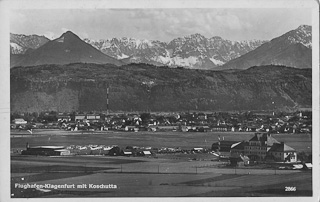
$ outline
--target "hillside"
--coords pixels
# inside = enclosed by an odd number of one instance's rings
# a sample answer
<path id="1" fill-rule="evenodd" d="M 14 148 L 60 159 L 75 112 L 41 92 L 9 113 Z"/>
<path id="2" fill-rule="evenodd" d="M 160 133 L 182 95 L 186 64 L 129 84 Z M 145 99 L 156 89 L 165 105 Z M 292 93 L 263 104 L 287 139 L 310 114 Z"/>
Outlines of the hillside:
<path id="1" fill-rule="evenodd" d="M 142 64 L 134 64 L 118 67 L 114 65 L 82 64 L 78 63 L 66 65 L 46 65 L 31 67 L 17 67 L 11 69 L 11 111 L 30 112 L 52 110 L 66 112 L 82 110 L 83 111 L 106 111 L 107 86 L 110 90 L 109 99 L 110 111 L 175 111 L 198 110 L 268 110 L 276 108 L 282 110 L 288 108 L 311 106 L 312 98 L 312 69 L 298 69 L 280 66 L 273 66 L 253 67 L 247 70 L 230 72 L 182 69 L 175 69 L 164 67 L 158 67 Z"/>
<path id="2" fill-rule="evenodd" d="M 288 32 L 281 36 L 273 39 L 269 42 L 265 43 L 259 47 L 254 50 L 247 53 L 237 58 L 230 61 L 219 68 L 220 69 L 246 69 L 252 66 L 267 65 L 273 64 L 274 65 L 282 65 L 294 67 L 299 68 L 312 68 L 312 37 L 311 26 L 303 25 L 296 29 Z"/>
<path id="3" fill-rule="evenodd" d="M 80 62 L 85 63 L 89 63 L 104 64 L 109 63 L 119 65 L 123 64 L 121 62 L 113 58 L 102 53 L 98 50 L 83 41 L 76 35 L 72 32 L 68 31 L 55 40 L 50 41 L 46 43 L 40 47 L 23 55 L 12 55 L 10 66 L 12 67 L 17 66 L 31 66 L 47 64 L 66 64 Z"/>

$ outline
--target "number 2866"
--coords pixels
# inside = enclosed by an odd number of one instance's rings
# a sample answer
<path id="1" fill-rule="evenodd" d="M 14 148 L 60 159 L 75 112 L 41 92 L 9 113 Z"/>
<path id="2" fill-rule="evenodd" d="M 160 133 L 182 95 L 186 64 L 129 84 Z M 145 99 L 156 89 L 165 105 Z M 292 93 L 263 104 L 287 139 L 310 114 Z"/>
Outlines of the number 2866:
<path id="1" fill-rule="evenodd" d="M 285 191 L 296 191 L 296 187 L 285 187 Z"/>

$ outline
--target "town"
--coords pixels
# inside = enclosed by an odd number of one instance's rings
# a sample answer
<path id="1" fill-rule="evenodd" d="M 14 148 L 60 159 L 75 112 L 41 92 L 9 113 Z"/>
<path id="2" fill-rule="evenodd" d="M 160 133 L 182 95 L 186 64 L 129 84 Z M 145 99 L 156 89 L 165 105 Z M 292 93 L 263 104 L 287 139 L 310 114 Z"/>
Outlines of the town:
<path id="1" fill-rule="evenodd" d="M 312 114 L 311 110 L 291 112 L 267 112 L 269 111 L 255 112 L 250 111 L 242 112 L 212 112 L 208 113 L 200 112 L 168 113 L 87 113 L 60 113 L 56 112 L 28 113 L 11 113 L 11 129 L 26 129 L 31 132 L 34 129 L 60 129 L 74 131 L 106 131 L 110 130 L 119 131 L 132 131 L 136 132 L 141 131 L 171 131 L 194 132 L 226 131 L 237 132 L 258 132 L 281 133 L 312 133 Z"/>
<path id="2" fill-rule="evenodd" d="M 272 112 L 249 112 L 235 113 L 222 112 L 208 113 L 199 112 L 187 113 L 167 113 L 105 114 L 88 113 L 74 114 L 50 112 L 35 114 L 11 114 L 12 122 L 11 127 L 12 131 L 20 131 L 27 130 L 31 135 L 36 130 L 54 129 L 84 133 L 97 132 L 99 133 L 116 131 L 121 132 L 143 132 L 143 131 L 159 133 L 168 132 L 178 132 L 183 134 L 185 132 L 211 132 L 219 134 L 215 142 L 211 142 L 211 147 L 202 147 L 198 145 L 188 145 L 188 148 L 174 147 L 170 147 L 166 145 L 159 147 L 127 145 L 123 148 L 117 145 L 93 144 L 89 144 L 57 146 L 52 146 L 26 145 L 26 150 L 22 150 L 18 153 L 26 155 L 42 155 L 46 156 L 65 155 L 98 155 L 121 156 L 155 156 L 163 154 L 191 154 L 208 153 L 213 154 L 212 158 L 220 159 L 228 159 L 231 166 L 246 165 L 251 165 L 258 162 L 286 162 L 291 163 L 304 162 L 312 162 L 312 155 L 297 150 L 289 146 L 283 141 L 279 141 L 272 137 L 272 134 L 295 134 L 304 133 L 311 134 L 312 130 L 312 113 L 309 111 L 301 111 L 289 113 L 280 112 L 276 113 Z M 252 132 L 253 137 L 247 139 L 236 140 L 232 137 L 227 140 L 224 139 L 224 132 L 229 134 L 233 132 L 236 134 Z"/>

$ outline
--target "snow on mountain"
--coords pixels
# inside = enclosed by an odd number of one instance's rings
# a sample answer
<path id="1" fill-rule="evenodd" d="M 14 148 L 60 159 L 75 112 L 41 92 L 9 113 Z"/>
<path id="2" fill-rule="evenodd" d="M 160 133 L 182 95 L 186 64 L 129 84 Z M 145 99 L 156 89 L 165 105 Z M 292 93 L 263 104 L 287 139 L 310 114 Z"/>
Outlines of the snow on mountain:
<path id="1" fill-rule="evenodd" d="M 174 39 L 168 43 L 154 40 L 139 39 L 123 37 L 122 38 L 102 39 L 97 41 L 89 39 L 85 39 L 84 41 L 90 44 L 104 53 L 115 58 L 120 59 L 127 58 L 126 62 L 135 63 L 143 62 L 158 65 L 167 65 L 172 67 L 181 66 L 192 68 L 210 69 L 224 64 L 229 61 L 242 55 L 256 48 L 267 41 L 256 40 L 236 42 L 222 39 L 221 37 L 213 37 L 209 39 L 197 33 L 190 35 Z"/>
<path id="2" fill-rule="evenodd" d="M 253 66 L 267 65 L 272 64 L 282 65 L 299 68 L 312 68 L 312 27 L 307 25 L 302 25 L 295 29 L 290 31 L 280 36 L 275 38 L 252 51 L 249 52 L 237 58 L 230 61 L 219 68 L 224 69 L 246 69 Z"/>
<path id="3" fill-rule="evenodd" d="M 190 56 L 186 58 L 184 58 L 177 56 L 178 57 L 174 57 L 173 60 L 174 65 L 180 66 L 191 67 L 198 63 L 199 61 L 198 62 L 198 57 L 192 56 Z"/>
<path id="4" fill-rule="evenodd" d="M 129 56 L 122 53 L 122 55 L 117 57 L 117 59 L 124 59 L 129 57 Z"/>
<path id="5" fill-rule="evenodd" d="M 272 46 L 280 48 L 279 50 L 271 49 L 274 53 L 285 49 L 291 45 L 300 44 L 307 48 L 312 49 L 312 43 L 311 26 L 301 25 L 297 29 L 290 31 L 279 37 L 275 38 L 270 41 L 256 40 L 234 41 L 224 39 L 218 36 L 208 38 L 198 33 L 182 37 L 176 38 L 169 42 L 163 42 L 155 40 L 139 39 L 125 37 L 95 40 L 89 39 L 84 39 L 84 41 L 103 53 L 116 59 L 121 60 L 126 63 L 147 63 L 155 65 L 166 65 L 171 67 L 182 66 L 187 68 L 214 69 L 225 68 L 221 66 L 243 56 L 258 48 L 262 55 L 271 54 L 262 50 L 268 50 Z M 12 54 L 23 54 L 27 52 L 27 49 L 36 49 L 50 40 L 42 36 L 33 35 L 29 36 L 24 35 L 10 34 L 10 46 Z M 296 46 L 286 50 L 290 52 L 297 49 L 302 55 L 305 48 Z M 245 60 L 241 64 L 243 69 L 248 65 L 252 64 Z M 276 60 L 270 57 L 270 60 L 279 62 L 279 58 Z M 284 57 L 289 58 L 289 54 L 282 54 Z M 262 61 L 263 65 L 267 61 Z M 252 59 L 257 58 L 253 55 Z"/>
<path id="6" fill-rule="evenodd" d="M 210 58 L 210 59 L 215 65 L 219 66 L 224 64 L 224 62 L 216 59 L 214 58 Z"/>
<path id="7" fill-rule="evenodd" d="M 23 54 L 29 49 L 36 49 L 43 45 L 49 41 L 51 41 L 49 39 L 43 36 L 34 35 L 30 35 L 14 34 L 10 33 L 10 48 L 11 54 Z"/>
<path id="8" fill-rule="evenodd" d="M 23 47 L 22 47 L 16 43 L 12 42 L 10 42 L 10 49 L 12 54 L 21 54 L 23 51 Z"/>
<path id="9" fill-rule="evenodd" d="M 285 39 L 288 40 L 290 43 L 295 44 L 300 43 L 308 48 L 312 48 L 312 27 L 307 25 L 301 25 L 296 29 L 291 31 L 284 35 L 288 38 Z"/>

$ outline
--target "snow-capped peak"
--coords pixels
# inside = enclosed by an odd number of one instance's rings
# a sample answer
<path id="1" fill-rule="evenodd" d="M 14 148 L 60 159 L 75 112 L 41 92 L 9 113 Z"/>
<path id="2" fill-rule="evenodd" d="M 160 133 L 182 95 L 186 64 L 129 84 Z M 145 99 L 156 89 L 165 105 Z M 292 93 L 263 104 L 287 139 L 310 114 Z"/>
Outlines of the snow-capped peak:
<path id="1" fill-rule="evenodd" d="M 300 43 L 305 46 L 309 48 L 312 48 L 312 27 L 308 25 L 301 25 L 296 29 L 291 31 L 283 35 L 284 37 L 289 43 L 294 44 Z"/>

